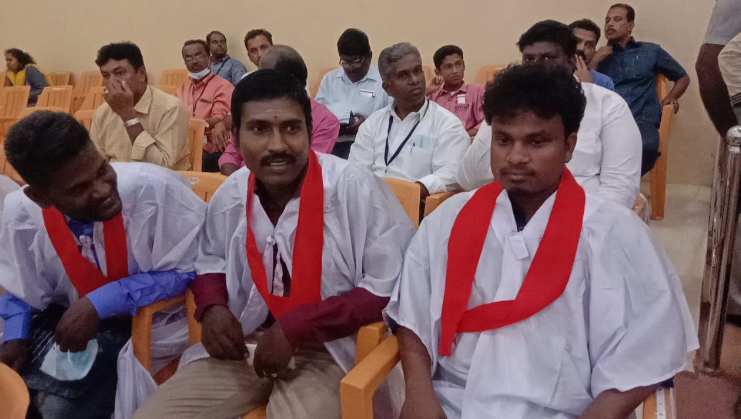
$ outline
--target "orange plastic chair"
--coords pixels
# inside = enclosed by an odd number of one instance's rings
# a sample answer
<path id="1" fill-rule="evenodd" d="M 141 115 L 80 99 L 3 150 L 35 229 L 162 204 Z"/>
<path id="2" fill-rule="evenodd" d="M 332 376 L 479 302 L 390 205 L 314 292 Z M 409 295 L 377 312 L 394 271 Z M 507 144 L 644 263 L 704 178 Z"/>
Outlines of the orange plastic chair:
<path id="1" fill-rule="evenodd" d="M 63 112 L 69 113 L 71 109 L 73 94 L 73 86 L 69 85 L 65 85 L 63 86 L 49 86 L 44 88 L 38 99 L 36 106 L 58 107 L 62 109 Z"/>
<path id="2" fill-rule="evenodd" d="M 415 227 L 419 227 L 420 217 L 420 185 L 415 182 L 396 178 L 384 177 L 383 179 L 396 196 L 407 214 L 413 223 Z"/>
<path id="3" fill-rule="evenodd" d="M 99 70 L 91 71 L 83 72 L 79 80 L 75 85 L 73 92 L 73 102 L 71 112 L 75 112 L 79 110 L 90 88 L 103 86 L 103 78 Z"/>
<path id="4" fill-rule="evenodd" d="M 35 112 L 40 111 L 45 111 L 43 110 L 54 112 L 63 112 L 62 108 L 54 106 L 35 106 L 37 107 L 25 108 L 21 111 L 19 116 L 19 120 L 28 116 Z"/>
<path id="5" fill-rule="evenodd" d="M 197 118 L 189 118 L 188 131 L 188 145 L 190 153 L 191 170 L 198 172 L 202 171 L 203 141 L 205 133 L 205 120 Z"/>
<path id="6" fill-rule="evenodd" d="M 163 70 L 159 81 L 159 85 L 164 85 L 173 86 L 176 88 L 180 87 L 188 78 L 188 73 L 187 69 L 167 69 Z"/>
<path id="7" fill-rule="evenodd" d="M 100 86 L 96 87 L 93 87 L 89 89 L 87 94 L 79 109 L 80 110 L 94 110 L 98 108 L 101 104 L 105 103 L 104 92 L 105 87 Z"/>
<path id="8" fill-rule="evenodd" d="M 27 388 L 22 378 L 12 369 L 4 364 L 0 363 L 0 392 L 0 406 L 2 406 L 2 412 L 0 415 L 3 419 L 25 419 L 30 402 L 30 396 Z"/>
<path id="9" fill-rule="evenodd" d="M 312 84 L 310 91 L 311 95 L 311 97 L 315 98 L 317 94 L 322 80 L 325 75 L 330 71 L 334 70 L 337 67 L 327 67 L 320 69 L 319 74 L 318 72 L 317 76 Z"/>
<path id="10" fill-rule="evenodd" d="M 47 74 L 51 82 L 51 86 L 61 86 L 70 85 L 71 72 L 51 72 Z"/>
<path id="11" fill-rule="evenodd" d="M 381 323 L 374 325 L 378 328 L 377 332 L 382 340 L 367 355 L 360 360 L 356 360 L 355 366 L 343 379 L 340 384 L 341 404 L 343 418 L 364 419 L 373 419 L 373 396 L 377 388 L 400 360 L 398 338 L 394 335 L 382 339 L 386 332 L 386 326 Z M 676 419 L 673 413 L 674 402 L 670 389 L 660 387 L 644 401 L 643 419 Z"/>
<path id="12" fill-rule="evenodd" d="M 668 145 L 671 125 L 674 114 L 674 108 L 671 104 L 663 107 L 661 120 L 659 130 L 659 149 L 660 155 L 657 159 L 653 168 L 649 173 L 651 192 L 652 220 L 663 220 L 665 211 L 666 191 L 668 164 Z M 663 100 L 668 93 L 668 82 L 665 76 L 661 74 L 657 74 L 656 81 L 656 89 L 659 100 Z"/>
<path id="13" fill-rule="evenodd" d="M 475 82 L 477 84 L 485 84 L 491 81 L 493 81 L 497 73 L 506 68 L 506 65 L 496 64 L 485 64 L 480 67 Z"/>
<path id="14" fill-rule="evenodd" d="M 88 131 L 90 131 L 95 110 L 82 110 L 78 111 L 74 114 L 74 118 L 84 125 Z"/>
<path id="15" fill-rule="evenodd" d="M 180 171 L 177 172 L 189 182 L 194 192 L 206 202 L 209 202 L 212 196 L 215 192 L 227 178 L 227 177 L 219 173 L 213 173 L 193 171 Z"/>
<path id="16" fill-rule="evenodd" d="M 435 193 L 428 196 L 425 201 L 424 217 L 428 216 L 431 213 L 438 207 L 446 200 L 461 191 L 459 190 L 450 190 L 452 191 L 441 192 Z"/>
<path id="17" fill-rule="evenodd" d="M 30 86 L 8 86 L 0 90 L 0 138 L 4 138 L 8 130 L 17 120 L 22 110 L 26 107 L 30 92 Z"/>
<path id="18" fill-rule="evenodd" d="M 177 93 L 178 87 L 176 86 L 162 85 L 158 85 L 154 87 L 166 93 L 176 96 L 176 91 Z"/>

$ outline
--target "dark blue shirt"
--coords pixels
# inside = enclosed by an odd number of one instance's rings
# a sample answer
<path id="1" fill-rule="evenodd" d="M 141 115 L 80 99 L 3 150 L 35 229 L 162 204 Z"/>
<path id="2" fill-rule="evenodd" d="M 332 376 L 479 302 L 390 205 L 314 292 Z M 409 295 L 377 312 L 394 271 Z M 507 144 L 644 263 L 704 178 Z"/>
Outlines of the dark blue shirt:
<path id="1" fill-rule="evenodd" d="M 676 81 L 683 77 L 687 74 L 683 67 L 663 49 L 659 45 L 647 42 L 637 42 L 632 37 L 624 49 L 618 44 L 613 44 L 613 53 L 598 64 L 598 70 L 608 76 L 613 80 L 616 92 L 626 100 L 637 122 L 650 122 L 658 128 L 661 118 L 661 104 L 657 94 L 655 81 L 657 73 L 665 75 L 670 81 Z"/>

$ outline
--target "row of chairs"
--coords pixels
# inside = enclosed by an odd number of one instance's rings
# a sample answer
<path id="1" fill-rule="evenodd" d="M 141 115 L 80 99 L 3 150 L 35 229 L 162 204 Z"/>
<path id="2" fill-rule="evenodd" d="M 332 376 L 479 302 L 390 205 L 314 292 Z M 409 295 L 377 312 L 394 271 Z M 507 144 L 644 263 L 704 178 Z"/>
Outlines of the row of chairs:
<path id="1" fill-rule="evenodd" d="M 69 83 L 70 72 L 49 73 L 55 86 L 47 87 L 39 98 L 37 106 L 57 106 L 68 112 L 74 113 L 80 110 L 94 110 L 104 102 L 102 84 L 103 80 L 99 71 L 82 72 L 79 82 L 72 88 L 68 85 L 55 85 L 60 82 Z M 672 106 L 667 105 L 663 111 L 660 129 L 660 139 L 659 152 L 661 153 L 649 175 L 651 190 L 651 218 L 655 220 L 664 219 L 666 192 L 666 180 L 668 168 L 668 144 L 673 114 Z M 23 94 L 9 88 L 0 89 L 0 138 L 4 137 L 7 130 L 17 119 L 27 99 L 23 100 Z M 188 78 L 187 69 L 167 69 L 162 71 L 158 88 L 172 95 Z M 475 83 L 484 84 L 494 79 L 497 73 L 507 66 L 499 64 L 485 64 L 480 67 Z M 665 77 L 659 73 L 656 83 L 657 93 L 661 99 L 668 93 L 668 83 Z M 323 75 L 337 67 L 322 68 L 311 87 L 311 95 L 316 96 Z M 427 80 L 431 78 L 433 73 L 430 66 L 423 66 Z M 2 94 L 6 89 L 10 89 L 6 94 Z M 71 99 L 68 99 L 71 89 Z"/>

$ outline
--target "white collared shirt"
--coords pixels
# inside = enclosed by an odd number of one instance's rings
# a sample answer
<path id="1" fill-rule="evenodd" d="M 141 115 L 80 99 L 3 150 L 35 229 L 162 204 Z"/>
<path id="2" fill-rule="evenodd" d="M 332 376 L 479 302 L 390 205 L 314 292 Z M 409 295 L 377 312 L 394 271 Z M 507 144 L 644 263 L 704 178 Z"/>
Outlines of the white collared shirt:
<path id="1" fill-rule="evenodd" d="M 642 150 L 642 142 L 640 133 L 627 103 L 616 93 L 591 83 L 581 83 L 587 102 L 584 115 L 577 136 L 577 142 L 572 159 L 567 166 L 583 189 L 632 208 L 639 193 Z M 478 188 L 494 179 L 491 169 L 490 153 L 492 137 L 491 125 L 484 123 L 475 138 L 473 143 L 461 161 L 458 171 L 457 183 L 466 190 Z"/>
<path id="2" fill-rule="evenodd" d="M 445 191 L 454 185 L 459 162 L 470 145 L 470 139 L 461 122 L 454 114 L 434 102 L 426 100 L 421 109 L 408 115 L 402 121 L 396 114 L 393 104 L 372 114 L 360 127 L 350 153 L 349 160 L 369 169 L 378 176 L 391 177 L 422 182 L 430 193 Z M 386 146 L 388 142 L 390 164 L 386 165 Z M 413 133 L 402 147 L 403 142 L 414 128 Z M 398 149 L 398 156 L 390 161 Z M 390 117 L 393 122 L 389 131 Z"/>
<path id="3" fill-rule="evenodd" d="M 315 99 L 320 103 L 328 107 L 337 117 L 342 125 L 348 123 L 351 111 L 355 114 L 360 114 L 367 118 L 376 111 L 389 105 L 392 101 L 383 88 L 380 74 L 376 65 L 371 65 L 365 77 L 359 81 L 354 83 L 348 78 L 342 67 L 340 67 L 325 74 L 321 82 Z"/>
<path id="4" fill-rule="evenodd" d="M 430 356 L 434 391 L 448 418 L 468 419 L 489 418 L 525 419 L 529 418 L 576 419 L 600 393 L 612 389 L 623 391 L 664 381 L 682 370 L 689 352 L 698 347 L 697 335 L 679 277 L 651 229 L 626 207 L 587 193 L 581 234 L 569 281 L 563 294 L 541 311 L 521 321 L 502 327 L 479 332 L 457 333 L 450 357 L 440 355 L 441 317 L 446 281 L 449 237 L 457 215 L 475 192 L 464 192 L 450 198 L 424 220 L 408 247 L 400 280 L 384 313 L 385 317 L 415 333 L 425 346 Z M 555 193 L 543 203 L 522 231 L 518 231 L 508 194 L 504 190 L 497 199 L 471 289 L 468 309 L 492 302 L 515 299 L 540 245 L 555 201 Z"/>

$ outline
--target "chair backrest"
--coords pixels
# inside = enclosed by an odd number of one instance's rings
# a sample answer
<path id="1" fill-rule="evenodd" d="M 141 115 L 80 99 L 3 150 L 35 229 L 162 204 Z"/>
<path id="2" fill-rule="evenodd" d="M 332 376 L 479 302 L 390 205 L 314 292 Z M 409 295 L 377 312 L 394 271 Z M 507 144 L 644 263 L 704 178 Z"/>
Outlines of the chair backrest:
<path id="1" fill-rule="evenodd" d="M 227 178 L 227 177 L 219 173 L 198 172 L 190 171 L 179 171 L 178 173 L 189 182 L 194 192 L 206 202 L 209 202 L 212 196 L 215 192 Z"/>
<path id="2" fill-rule="evenodd" d="M 188 78 L 188 69 L 166 69 L 168 70 L 163 70 L 158 85 L 164 85 L 173 86 L 177 88 L 181 86 Z"/>
<path id="3" fill-rule="evenodd" d="M 662 73 L 657 73 L 656 78 L 656 89 L 660 102 L 667 96 L 669 90 L 668 83 L 668 79 Z"/>
<path id="4" fill-rule="evenodd" d="M 36 106 L 57 107 L 61 108 L 63 112 L 70 112 L 72 103 L 73 91 L 73 86 L 69 85 L 65 85 L 63 86 L 49 86 L 44 88 L 38 99 Z"/>
<path id="5" fill-rule="evenodd" d="M 189 118 L 188 131 L 188 145 L 190 153 L 191 166 L 191 170 L 199 173 L 202 169 L 203 143 L 205 132 L 205 122 L 203 119 L 195 118 Z"/>
<path id="6" fill-rule="evenodd" d="M 0 117 L 9 118 L 17 118 L 22 110 L 27 106 L 30 90 L 30 86 L 9 86 L 11 87 L 6 87 L 0 90 Z"/>
<path id="7" fill-rule="evenodd" d="M 104 95 L 104 87 L 100 86 L 90 88 L 79 110 L 96 110 L 99 106 L 105 102 Z"/>
<path id="8" fill-rule="evenodd" d="M 327 73 L 333 70 L 337 67 L 325 67 L 320 70 L 311 86 L 310 91 L 311 97 L 316 97 L 319 88 L 322 80 Z"/>
<path id="9" fill-rule="evenodd" d="M 177 86 L 163 85 L 158 85 L 154 87 L 166 93 L 176 96 L 176 91 L 177 93 L 178 87 Z"/>
<path id="10" fill-rule="evenodd" d="M 54 106 L 34 106 L 36 107 L 24 108 L 19 115 L 19 119 L 25 118 L 35 112 L 40 111 L 46 110 L 54 112 L 63 112 L 62 108 Z"/>
<path id="11" fill-rule="evenodd" d="M 95 112 L 94 110 L 79 110 L 74 115 L 75 119 L 84 125 L 88 131 L 90 131 L 92 122 L 93 116 Z"/>
<path id="12" fill-rule="evenodd" d="M 25 419 L 30 401 L 30 396 L 27 388 L 22 378 L 12 369 L 4 364 L 0 363 L 0 392 L 0 406 L 2 406 L 2 418 L 7 419 Z"/>
<path id="13" fill-rule="evenodd" d="M 419 225 L 420 217 L 420 185 L 415 182 L 395 178 L 383 177 L 384 180 L 394 193 L 404 209 L 416 227 Z"/>
<path id="14" fill-rule="evenodd" d="M 506 65 L 496 64 L 483 64 L 480 68 L 475 81 L 476 84 L 485 84 L 491 81 L 493 81 L 497 73 L 506 68 Z"/>
<path id="15" fill-rule="evenodd" d="M 103 86 L 103 78 L 99 70 L 93 71 L 88 71 L 81 74 L 80 78 L 75 85 L 74 90 L 74 96 L 81 97 L 85 97 L 87 94 L 90 88 Z"/>
<path id="16" fill-rule="evenodd" d="M 71 72 L 51 72 L 47 74 L 51 82 L 51 86 L 61 86 L 70 85 Z"/>

